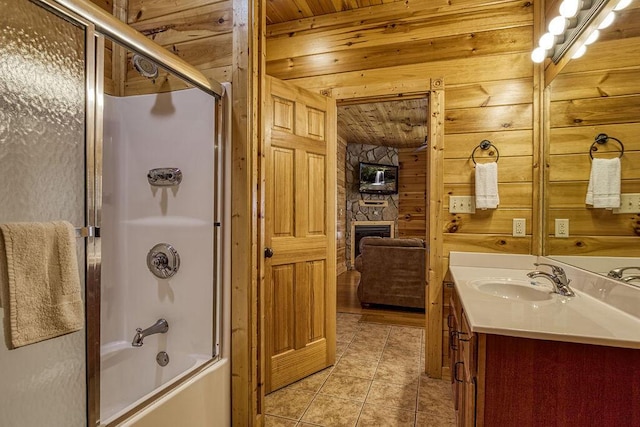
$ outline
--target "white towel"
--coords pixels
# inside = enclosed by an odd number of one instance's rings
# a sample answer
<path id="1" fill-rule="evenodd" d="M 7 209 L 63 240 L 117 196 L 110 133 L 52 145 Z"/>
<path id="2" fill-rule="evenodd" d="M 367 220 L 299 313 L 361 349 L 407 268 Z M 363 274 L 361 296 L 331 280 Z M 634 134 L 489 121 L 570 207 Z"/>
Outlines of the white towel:
<path id="1" fill-rule="evenodd" d="M 619 157 L 611 159 L 593 159 L 591 167 L 591 172 L 585 202 L 591 205 L 595 208 L 620 208 L 620 194 L 621 166 Z"/>
<path id="2" fill-rule="evenodd" d="M 497 162 L 490 162 L 492 163 L 476 164 L 475 169 L 475 188 L 476 208 L 483 209 L 495 209 L 499 205 L 498 184 L 498 177 Z"/>
<path id="3" fill-rule="evenodd" d="M 0 224 L 0 274 L 0 288 L 4 313 L 5 342 L 9 350 L 19 347 L 52 338 L 82 329 L 84 324 L 84 316 L 75 240 L 75 231 L 70 223 L 63 221 L 42 223 L 10 223 Z"/>

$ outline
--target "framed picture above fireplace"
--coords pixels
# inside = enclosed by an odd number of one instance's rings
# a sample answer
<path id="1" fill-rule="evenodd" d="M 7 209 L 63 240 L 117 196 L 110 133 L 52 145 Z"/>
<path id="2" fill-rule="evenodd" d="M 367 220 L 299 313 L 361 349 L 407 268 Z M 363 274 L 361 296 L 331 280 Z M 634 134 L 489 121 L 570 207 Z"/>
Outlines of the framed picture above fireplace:
<path id="1" fill-rule="evenodd" d="M 390 165 L 367 163 L 361 162 L 359 165 L 359 193 L 376 194 L 398 194 L 398 166 Z"/>

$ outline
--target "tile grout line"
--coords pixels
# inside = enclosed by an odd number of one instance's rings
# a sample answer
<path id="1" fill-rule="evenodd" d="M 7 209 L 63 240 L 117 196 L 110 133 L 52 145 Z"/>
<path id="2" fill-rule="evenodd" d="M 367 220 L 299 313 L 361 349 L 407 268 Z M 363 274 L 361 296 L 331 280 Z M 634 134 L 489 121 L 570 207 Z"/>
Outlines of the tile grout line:
<path id="1" fill-rule="evenodd" d="M 309 409 L 320 393 L 320 391 L 327 381 L 332 374 L 335 368 L 342 357 L 353 341 L 358 331 L 356 331 L 351 338 L 347 346 L 331 369 L 331 372 L 327 376 L 322 382 L 316 391 L 313 397 L 305 409 L 300 417 L 297 421 L 297 425 L 304 421 L 301 420 L 306 414 Z M 310 424 L 316 425 L 318 424 L 312 423 L 307 423 Z"/>
<path id="2" fill-rule="evenodd" d="M 375 376 L 377 372 L 381 360 L 384 353 L 384 347 L 385 349 L 391 332 L 391 327 L 390 327 L 385 338 L 382 352 L 378 358 L 372 379 L 366 394 L 359 414 L 357 418 L 354 426 L 357 426 L 365 406 L 367 399 L 372 387 L 375 380 Z"/>

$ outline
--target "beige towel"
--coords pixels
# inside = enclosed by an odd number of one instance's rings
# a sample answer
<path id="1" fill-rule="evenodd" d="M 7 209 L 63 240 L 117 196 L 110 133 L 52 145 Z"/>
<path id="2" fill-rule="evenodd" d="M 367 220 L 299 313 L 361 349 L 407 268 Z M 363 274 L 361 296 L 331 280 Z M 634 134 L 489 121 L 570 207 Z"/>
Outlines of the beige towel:
<path id="1" fill-rule="evenodd" d="M 42 223 L 14 223 L 0 224 L 0 286 L 4 316 L 5 341 L 8 348 L 12 349 L 52 338 L 82 329 L 84 324 L 84 317 L 75 241 L 75 229 L 66 221 Z"/>

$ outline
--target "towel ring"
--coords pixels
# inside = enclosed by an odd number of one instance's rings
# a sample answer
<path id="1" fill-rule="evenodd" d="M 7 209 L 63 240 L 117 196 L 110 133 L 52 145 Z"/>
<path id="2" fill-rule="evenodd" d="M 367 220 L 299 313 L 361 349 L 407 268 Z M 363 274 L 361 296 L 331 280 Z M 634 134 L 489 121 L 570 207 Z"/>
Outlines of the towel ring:
<path id="1" fill-rule="evenodd" d="M 624 151 L 624 146 L 622 142 L 618 139 L 614 137 L 608 136 L 607 134 L 601 133 L 596 136 L 595 140 L 590 147 L 589 154 L 591 159 L 594 159 L 593 152 L 598 150 L 596 144 L 603 144 L 607 143 L 609 139 L 615 140 L 620 146 L 620 151 L 619 158 L 623 157 Z"/>
<path id="2" fill-rule="evenodd" d="M 487 150 L 491 147 L 495 148 L 496 156 L 495 162 L 497 163 L 499 159 L 499 152 L 496 146 L 489 141 L 487 140 L 482 140 L 479 145 L 475 147 L 472 153 L 471 157 L 474 164 L 475 166 L 477 163 L 475 159 L 475 153 L 477 150 L 479 148 L 483 150 Z"/>

